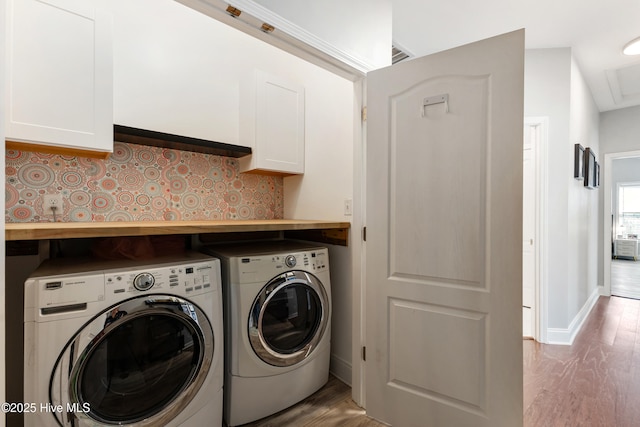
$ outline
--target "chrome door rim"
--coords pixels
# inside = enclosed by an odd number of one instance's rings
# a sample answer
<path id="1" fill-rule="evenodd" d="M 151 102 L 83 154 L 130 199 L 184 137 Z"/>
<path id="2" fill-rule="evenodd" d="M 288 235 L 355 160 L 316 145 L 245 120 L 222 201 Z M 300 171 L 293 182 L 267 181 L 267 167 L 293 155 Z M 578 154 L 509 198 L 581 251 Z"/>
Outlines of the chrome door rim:
<path id="1" fill-rule="evenodd" d="M 315 350 L 325 333 L 330 315 L 330 306 L 327 294 L 321 281 L 315 275 L 299 270 L 293 270 L 281 274 L 272 279 L 264 286 L 256 297 L 251 307 L 248 323 L 248 335 L 250 343 L 256 355 L 265 362 L 278 367 L 286 367 L 294 365 L 304 360 Z M 316 329 L 313 338 L 297 351 L 287 354 L 278 352 L 271 348 L 264 338 L 262 322 L 265 310 L 272 298 L 281 290 L 292 285 L 302 285 L 311 289 L 319 297 L 321 314 L 320 323 Z"/>
<path id="2" fill-rule="evenodd" d="M 215 346 L 212 326 L 206 314 L 193 302 L 173 295 L 159 294 L 145 294 L 123 301 L 100 312 L 78 330 L 65 346 L 59 356 L 51 376 L 49 394 L 51 404 L 66 407 L 67 403 L 82 406 L 79 390 L 84 368 L 91 353 L 119 326 L 134 319 L 154 314 L 172 317 L 186 326 L 198 340 L 200 349 L 198 356 L 198 366 L 185 382 L 179 392 L 162 409 L 141 419 L 134 419 L 118 422 L 97 418 L 90 413 L 76 412 L 74 416 L 91 421 L 91 425 L 102 426 L 125 425 L 133 424 L 137 426 L 164 425 L 183 411 L 193 399 L 204 383 L 212 364 Z M 104 326 L 104 317 L 106 313 L 126 306 L 127 315 L 114 321 L 108 325 Z M 193 308 L 197 321 L 180 308 L 185 304 Z M 52 392 L 54 386 L 62 392 L 59 400 L 55 399 Z M 56 413 L 56 418 L 59 424 L 63 424 Z M 89 339 L 89 343 L 82 346 Z M 67 371 L 57 372 L 63 369 Z"/>

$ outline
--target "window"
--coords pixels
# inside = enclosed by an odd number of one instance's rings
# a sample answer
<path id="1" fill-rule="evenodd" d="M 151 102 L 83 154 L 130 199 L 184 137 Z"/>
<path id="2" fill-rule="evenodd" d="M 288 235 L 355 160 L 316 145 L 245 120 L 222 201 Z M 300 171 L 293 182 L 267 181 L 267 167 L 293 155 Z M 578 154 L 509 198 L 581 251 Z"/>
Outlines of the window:
<path id="1" fill-rule="evenodd" d="M 618 191 L 618 229 L 616 233 L 618 237 L 626 238 L 630 237 L 632 238 L 640 236 L 640 183 L 631 183 L 629 184 L 619 184 Z"/>

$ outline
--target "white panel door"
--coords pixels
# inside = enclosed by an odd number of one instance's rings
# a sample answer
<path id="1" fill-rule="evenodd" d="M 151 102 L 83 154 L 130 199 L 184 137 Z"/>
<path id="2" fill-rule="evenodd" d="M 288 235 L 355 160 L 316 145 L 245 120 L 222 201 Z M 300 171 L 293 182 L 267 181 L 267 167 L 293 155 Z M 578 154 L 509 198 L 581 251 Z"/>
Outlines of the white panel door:
<path id="1" fill-rule="evenodd" d="M 395 426 L 517 427 L 522 425 L 522 174 L 524 35 L 522 30 L 368 73 L 367 163 L 366 318 L 366 404 L 368 415 Z"/>

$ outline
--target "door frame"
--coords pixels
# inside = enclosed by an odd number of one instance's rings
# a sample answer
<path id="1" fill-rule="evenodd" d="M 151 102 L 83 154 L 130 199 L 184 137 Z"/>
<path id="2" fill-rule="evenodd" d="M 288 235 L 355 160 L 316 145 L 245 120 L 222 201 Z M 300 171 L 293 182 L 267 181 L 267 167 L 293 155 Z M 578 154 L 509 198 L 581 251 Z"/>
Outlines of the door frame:
<path id="1" fill-rule="evenodd" d="M 365 310 L 366 302 L 366 255 L 364 243 L 364 226 L 366 219 L 365 211 L 366 201 L 366 102 L 366 77 L 354 81 L 354 142 L 353 209 L 353 218 L 350 230 L 351 235 L 349 244 L 352 248 L 352 324 L 351 386 L 352 390 L 352 398 L 356 404 L 364 408 L 366 407 L 365 388 L 366 384 L 365 375 L 364 352 L 366 332 Z"/>
<path id="2" fill-rule="evenodd" d="M 534 281 L 535 295 L 535 313 L 533 325 L 533 337 L 537 342 L 547 343 L 548 315 L 548 263 L 547 259 L 548 249 L 548 215 L 547 211 L 548 191 L 548 117 L 531 117 L 525 116 L 523 129 L 535 132 L 535 139 L 533 143 L 536 161 L 535 176 L 536 209 L 535 216 L 535 237 L 536 241 L 535 260 L 535 277 Z"/>
<path id="3" fill-rule="evenodd" d="M 612 201 L 612 174 L 613 160 L 634 157 L 640 157 L 640 150 L 606 153 L 604 156 L 604 179 L 602 185 L 604 188 L 604 198 L 602 211 L 603 215 L 603 277 L 604 285 L 601 295 L 611 296 L 611 253 L 610 253 L 612 242 L 611 236 L 612 230 L 610 215 L 613 214 L 611 205 Z M 607 213 L 607 205 L 610 211 Z"/>

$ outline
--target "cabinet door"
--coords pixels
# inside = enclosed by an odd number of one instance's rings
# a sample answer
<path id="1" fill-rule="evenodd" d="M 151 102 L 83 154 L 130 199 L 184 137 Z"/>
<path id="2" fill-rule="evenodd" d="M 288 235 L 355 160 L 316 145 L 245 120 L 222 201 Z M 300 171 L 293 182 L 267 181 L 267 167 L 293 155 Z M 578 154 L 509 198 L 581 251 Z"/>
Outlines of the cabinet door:
<path id="1" fill-rule="evenodd" d="M 248 45 L 232 29 L 175 1 L 139 0 L 107 0 L 106 6 L 113 13 L 114 27 L 113 41 L 114 51 L 114 123 L 119 125 L 230 144 L 238 144 L 239 90 L 238 63 L 245 63 L 237 56 L 253 55 L 238 47 Z"/>
<path id="2" fill-rule="evenodd" d="M 253 156 L 241 159 L 240 167 L 242 172 L 257 170 L 264 172 L 291 174 L 304 174 L 305 106 L 304 87 L 258 70 L 255 74 L 255 97 L 249 97 L 247 102 L 256 104 L 241 107 L 247 109 L 240 132 L 241 142 L 252 141 Z"/>
<path id="3" fill-rule="evenodd" d="M 13 141 L 65 148 L 109 152 L 113 151 L 113 128 L 111 18 L 96 8 L 97 0 L 8 0 L 7 23 L 7 58 L 6 138 Z"/>

